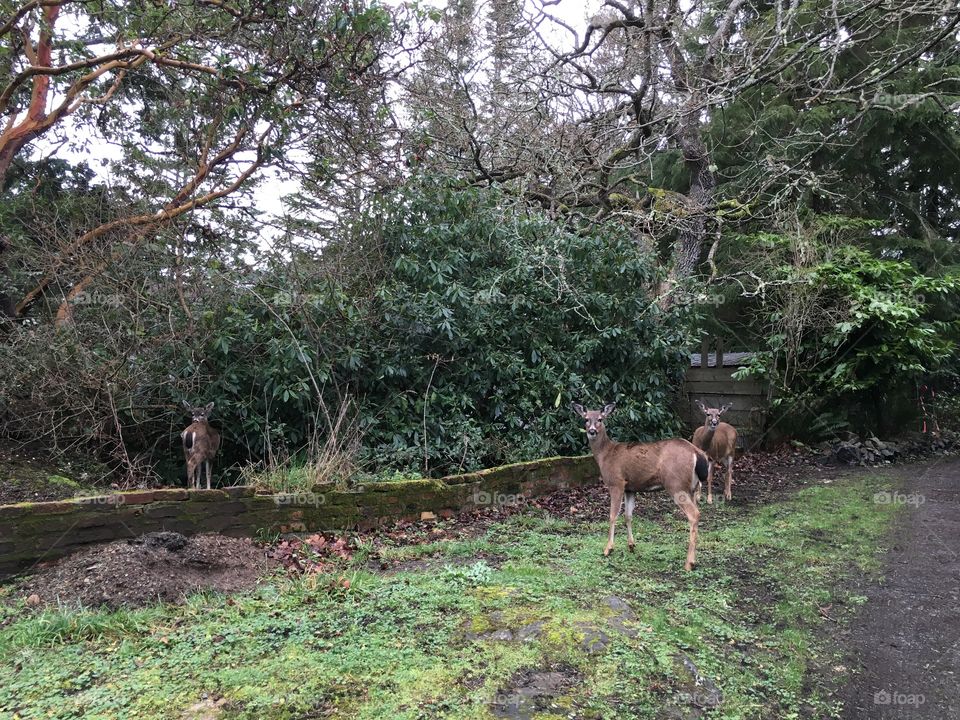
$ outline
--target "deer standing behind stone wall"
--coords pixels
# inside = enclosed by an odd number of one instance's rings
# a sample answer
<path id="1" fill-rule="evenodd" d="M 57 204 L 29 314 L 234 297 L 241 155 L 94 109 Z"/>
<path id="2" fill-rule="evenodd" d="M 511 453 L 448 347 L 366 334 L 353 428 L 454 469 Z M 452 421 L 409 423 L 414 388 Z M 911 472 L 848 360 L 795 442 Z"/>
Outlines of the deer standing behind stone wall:
<path id="1" fill-rule="evenodd" d="M 187 478 L 188 486 L 199 489 L 204 469 L 206 476 L 206 488 L 211 490 L 212 470 L 212 460 L 220 447 L 220 434 L 210 426 L 208 421 L 214 407 L 213 402 L 201 407 L 193 407 L 184 401 L 183 405 L 191 415 L 193 421 L 181 434 L 182 443 L 187 467 Z"/>

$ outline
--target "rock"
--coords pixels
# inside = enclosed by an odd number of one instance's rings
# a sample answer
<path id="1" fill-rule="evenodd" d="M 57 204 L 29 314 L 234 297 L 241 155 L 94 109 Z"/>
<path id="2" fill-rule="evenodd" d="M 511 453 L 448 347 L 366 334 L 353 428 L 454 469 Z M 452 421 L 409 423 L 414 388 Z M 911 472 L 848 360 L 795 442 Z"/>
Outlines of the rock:
<path id="1" fill-rule="evenodd" d="M 515 639 L 519 641 L 530 641 L 540 637 L 544 625 L 544 621 L 538 621 L 521 627 L 515 634 Z"/>
<path id="2" fill-rule="evenodd" d="M 430 511 L 423 511 L 420 515 L 420 520 L 422 521 L 433 520 L 437 520 L 437 515 Z"/>
<path id="3" fill-rule="evenodd" d="M 38 594 L 34 593 L 26 598 L 26 603 L 28 606 L 35 607 L 41 603 L 41 599 Z"/>
<path id="4" fill-rule="evenodd" d="M 611 595 L 606 598 L 606 604 L 619 615 L 625 619 L 634 620 L 636 619 L 636 615 L 627 602 L 621 598 Z"/>
<path id="5" fill-rule="evenodd" d="M 532 720 L 532 718 L 567 717 L 570 710 L 562 707 L 553 707 L 559 697 L 565 694 L 580 681 L 580 675 L 570 668 L 562 667 L 560 669 L 529 672 L 522 672 L 513 678 L 509 684 L 498 691 L 491 702 L 491 712 L 495 717 L 519 720 Z"/>
<path id="6" fill-rule="evenodd" d="M 580 644 L 582 649 L 589 654 L 598 654 L 604 652 L 610 644 L 610 637 L 602 630 L 593 624 L 585 622 L 580 622 L 576 624 L 577 630 L 582 633 L 583 637 Z"/>
<path id="7" fill-rule="evenodd" d="M 225 697 L 215 701 L 209 697 L 202 700 L 187 708 L 181 716 L 182 720 L 215 720 L 221 717 L 227 703 Z"/>
<path id="8" fill-rule="evenodd" d="M 835 455 L 838 461 L 849 464 L 854 464 L 860 461 L 860 451 L 858 447 L 849 443 L 843 443 L 835 449 Z"/>
<path id="9" fill-rule="evenodd" d="M 721 691 L 712 680 L 702 675 L 691 659 L 683 653 L 678 653 L 674 658 L 678 675 L 681 680 L 680 688 L 678 689 L 677 698 L 680 704 L 706 709 L 718 707 L 722 702 L 723 696 Z"/>

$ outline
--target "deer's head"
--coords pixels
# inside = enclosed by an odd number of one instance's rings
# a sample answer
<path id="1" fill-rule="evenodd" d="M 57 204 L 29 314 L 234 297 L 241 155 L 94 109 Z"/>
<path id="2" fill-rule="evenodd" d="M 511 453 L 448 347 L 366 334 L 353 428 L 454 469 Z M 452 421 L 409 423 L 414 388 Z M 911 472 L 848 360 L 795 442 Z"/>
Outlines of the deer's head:
<path id="1" fill-rule="evenodd" d="M 599 436 L 605 434 L 604 423 L 605 418 L 611 414 L 615 407 L 614 403 L 606 404 L 602 410 L 587 410 L 581 405 L 573 402 L 572 407 L 585 421 L 585 428 L 589 441 L 593 441 Z"/>
<path id="2" fill-rule="evenodd" d="M 708 429 L 715 429 L 720 421 L 720 416 L 734 405 L 731 403 L 725 404 L 718 408 L 707 408 L 702 401 L 696 401 L 701 410 L 705 415 L 704 426 Z"/>
<path id="3" fill-rule="evenodd" d="M 214 402 L 211 402 L 204 406 L 198 407 L 191 406 L 189 403 L 184 400 L 183 405 L 186 410 L 191 416 L 193 422 L 207 422 L 214 408 Z"/>

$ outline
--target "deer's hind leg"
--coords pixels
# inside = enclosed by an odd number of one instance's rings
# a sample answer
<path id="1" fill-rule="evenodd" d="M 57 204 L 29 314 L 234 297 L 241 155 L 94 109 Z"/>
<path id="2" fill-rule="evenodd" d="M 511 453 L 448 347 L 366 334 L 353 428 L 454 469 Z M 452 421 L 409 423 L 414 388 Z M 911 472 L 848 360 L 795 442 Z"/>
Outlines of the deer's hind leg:
<path id="1" fill-rule="evenodd" d="M 714 464 L 713 459 L 708 457 L 707 487 L 707 504 L 713 504 L 712 489 L 712 484 L 714 468 Z"/>
<path id="2" fill-rule="evenodd" d="M 199 463 L 192 457 L 187 459 L 187 473 L 188 487 L 199 489 Z"/>
<path id="3" fill-rule="evenodd" d="M 636 501 L 636 493 L 632 492 L 626 492 L 624 505 L 627 529 L 628 547 L 631 552 L 633 552 L 635 548 L 635 543 L 632 531 L 632 519 Z"/>
<path id="4" fill-rule="evenodd" d="M 206 474 L 206 482 L 207 490 L 211 490 L 212 468 L 212 460 L 207 459 L 204 463 Z"/>
<path id="5" fill-rule="evenodd" d="M 696 562 L 696 547 L 698 535 L 699 510 L 695 502 L 689 493 L 681 491 L 674 494 L 673 498 L 675 502 L 685 514 L 688 520 L 690 529 L 687 556 L 685 566 L 685 570 L 692 570 Z"/>
<path id="6" fill-rule="evenodd" d="M 616 522 L 620 512 L 621 505 L 623 501 L 624 489 L 623 485 L 610 486 L 610 517 L 608 542 L 603 553 L 606 557 L 613 551 Z"/>

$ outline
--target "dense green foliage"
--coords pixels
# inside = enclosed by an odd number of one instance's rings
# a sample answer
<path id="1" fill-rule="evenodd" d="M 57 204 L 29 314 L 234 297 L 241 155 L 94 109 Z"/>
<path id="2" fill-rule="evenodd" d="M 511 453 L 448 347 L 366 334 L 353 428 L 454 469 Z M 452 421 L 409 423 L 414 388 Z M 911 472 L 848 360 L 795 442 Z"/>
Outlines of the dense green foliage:
<path id="1" fill-rule="evenodd" d="M 41 131 L 50 146 L 76 128 L 69 154 L 0 137 L 4 202 L 0 208 L 0 318 L 0 433 L 50 448 L 76 444 L 111 459 L 135 481 L 152 471 L 172 480 L 180 464 L 181 400 L 212 402 L 225 438 L 223 464 L 326 457 L 323 467 L 439 473 L 584 448 L 567 403 L 618 400 L 624 439 L 652 438 L 679 432 L 673 401 L 687 353 L 701 333 L 724 337 L 726 349 L 758 352 L 752 371 L 771 378 L 782 411 L 797 414 L 799 430 L 830 407 L 830 428 L 849 422 L 884 430 L 878 403 L 911 402 L 917 383 L 948 383 L 957 355 L 959 156 L 956 10 L 912 5 L 894 27 L 883 9 L 814 1 L 783 7 L 696 2 L 683 14 L 658 1 L 650 11 L 665 22 L 644 31 L 628 5 L 608 5 L 595 19 L 593 38 L 584 48 L 546 47 L 515 3 L 389 6 L 363 0 L 301 2 L 289 13 L 261 0 L 226 3 L 21 2 L 0 29 L 10 45 L 0 59 L 11 75 L 2 111 L 13 128 L 29 128 L 28 102 L 42 96 L 44 75 L 57 96 L 76 90 L 84 101 Z M 121 73 L 103 37 L 131 38 Z M 27 70 L 42 45 L 56 48 L 46 75 Z M 700 312 L 669 304 L 693 287 Z M 163 53 L 132 50 L 163 42 Z"/>
<path id="2" fill-rule="evenodd" d="M 744 334 L 760 331 L 762 335 L 752 340 L 761 351 L 754 360 L 750 371 L 773 379 L 778 404 L 805 417 L 832 408 L 833 414 L 842 416 L 845 408 L 855 413 L 862 407 L 875 414 L 885 401 L 913 393 L 914 385 L 930 378 L 950 376 L 960 330 L 956 314 L 960 297 L 960 275 L 942 271 L 937 276 L 922 274 L 911 262 L 891 257 L 877 257 L 866 248 L 878 223 L 831 216 L 813 218 L 800 248 L 796 236 L 766 233 L 737 238 L 740 255 L 759 274 L 755 291 L 763 295 L 740 304 L 746 316 L 740 328 Z"/>
<path id="3" fill-rule="evenodd" d="M 723 238 L 717 257 L 719 286 L 725 302 L 705 324 L 710 333 L 724 337 L 728 347 L 758 351 L 750 372 L 771 378 L 785 434 L 818 435 L 816 428 L 837 429 L 849 424 L 861 431 L 892 433 L 914 425 L 919 385 L 951 386 L 960 352 L 960 252 L 957 245 L 960 213 L 960 116 L 944 109 L 959 98 L 956 45 L 947 43 L 887 78 L 868 94 L 830 93 L 811 99 L 803 80 L 826 70 L 825 60 L 809 47 L 810 66 L 790 70 L 795 82 L 783 87 L 757 86 L 740 95 L 712 118 L 708 128 L 718 172 L 718 193 L 731 203 L 724 211 Z M 879 57 L 899 43 L 927 32 L 917 25 L 900 34 L 885 31 L 861 38 L 857 52 L 840 53 L 829 67 L 835 86 L 860 83 L 871 56 Z"/>
<path id="4" fill-rule="evenodd" d="M 286 265 L 276 264 L 216 320 L 217 335 L 202 364 L 212 383 L 206 396 L 217 402 L 226 424 L 260 455 L 268 429 L 274 443 L 304 444 L 310 436 L 309 418 L 318 416 L 316 388 L 331 408 L 348 395 L 355 399 L 357 422 L 368 457 L 389 465 L 439 473 L 583 449 L 567 406 L 572 399 L 624 398 L 625 435 L 655 437 L 674 427 L 669 407 L 670 385 L 682 368 L 683 328 L 678 313 L 664 314 L 651 304 L 649 290 L 657 278 L 651 261 L 637 246 L 622 242 L 613 232 L 575 233 L 509 202 L 497 191 L 456 192 L 428 183 L 382 201 L 344 252 L 376 254 L 381 265 L 372 277 L 352 278 L 317 277 L 325 269 L 303 257 L 297 259 L 298 289 L 285 284 Z M 325 253 L 335 257 L 339 249 L 331 246 Z"/>

